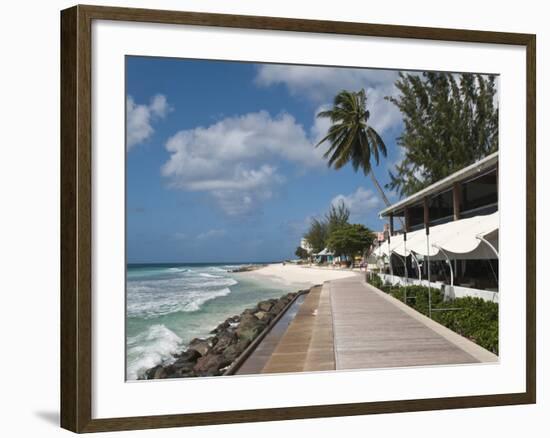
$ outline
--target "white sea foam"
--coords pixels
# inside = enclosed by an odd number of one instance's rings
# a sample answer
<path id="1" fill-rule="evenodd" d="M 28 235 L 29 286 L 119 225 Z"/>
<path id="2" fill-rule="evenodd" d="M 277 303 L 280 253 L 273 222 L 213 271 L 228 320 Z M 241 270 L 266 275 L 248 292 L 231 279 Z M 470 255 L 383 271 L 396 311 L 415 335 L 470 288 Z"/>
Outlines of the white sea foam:
<path id="1" fill-rule="evenodd" d="M 162 324 L 156 324 L 149 327 L 147 331 L 142 332 L 135 336 L 127 339 L 127 352 L 128 356 L 127 371 L 127 380 L 134 380 L 141 376 L 146 370 L 153 367 L 158 364 L 174 360 L 173 356 L 181 347 L 181 338 Z"/>
<path id="2" fill-rule="evenodd" d="M 195 281 L 188 281 L 188 285 L 194 288 L 200 287 L 201 288 L 210 288 L 229 287 L 238 284 L 237 280 L 230 278 L 219 278 L 221 279 L 205 280 L 198 279 Z"/>
<path id="3" fill-rule="evenodd" d="M 171 267 L 173 268 L 168 268 L 167 271 L 172 272 L 177 272 L 175 273 L 184 272 L 188 272 L 189 270 L 185 268 Z"/>
<path id="4" fill-rule="evenodd" d="M 209 286 L 219 286 L 215 289 L 205 289 L 185 290 L 177 292 L 173 291 L 157 291 L 153 293 L 134 290 L 131 296 L 129 295 L 127 303 L 127 315 L 131 317 L 152 318 L 179 312 L 194 312 L 200 310 L 205 303 L 216 298 L 222 297 L 232 293 L 229 287 L 218 287 L 220 286 L 226 286 L 226 283 Z"/>
<path id="5" fill-rule="evenodd" d="M 194 296 L 192 300 L 187 304 L 181 308 L 181 311 L 186 312 L 193 312 L 199 310 L 203 304 L 215 298 L 216 298 L 228 295 L 231 291 L 228 287 L 223 289 L 207 293 L 201 292 Z"/>
<path id="6" fill-rule="evenodd" d="M 207 278 L 224 278 L 218 275 L 214 275 L 207 273 L 199 273 L 199 276 Z"/>

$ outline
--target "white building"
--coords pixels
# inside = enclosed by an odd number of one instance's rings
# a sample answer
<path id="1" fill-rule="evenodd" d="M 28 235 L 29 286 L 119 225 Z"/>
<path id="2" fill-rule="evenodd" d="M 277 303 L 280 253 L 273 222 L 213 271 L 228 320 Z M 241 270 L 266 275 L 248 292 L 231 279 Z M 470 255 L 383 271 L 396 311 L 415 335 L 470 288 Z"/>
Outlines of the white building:
<path id="1" fill-rule="evenodd" d="M 391 283 L 408 284 L 426 284 L 428 277 L 432 285 L 442 289 L 448 297 L 475 296 L 488 300 L 498 301 L 498 251 L 499 245 L 498 178 L 498 152 L 488 156 L 477 162 L 460 170 L 381 211 L 380 217 L 389 219 L 390 227 L 389 237 L 376 248 L 373 253 L 381 263 L 382 277 Z M 399 230 L 394 230 L 394 217 L 400 217 L 404 227 Z"/>
<path id="2" fill-rule="evenodd" d="M 300 247 L 307 251 L 307 252 L 311 254 L 313 250 L 312 246 L 309 243 L 306 238 L 302 238 L 300 242 Z"/>

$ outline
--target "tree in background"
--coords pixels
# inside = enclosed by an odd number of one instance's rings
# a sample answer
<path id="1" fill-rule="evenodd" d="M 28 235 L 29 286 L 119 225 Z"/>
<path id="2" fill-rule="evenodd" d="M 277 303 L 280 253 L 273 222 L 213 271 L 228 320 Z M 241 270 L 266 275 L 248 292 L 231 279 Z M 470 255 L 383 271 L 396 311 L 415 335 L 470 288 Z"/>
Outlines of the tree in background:
<path id="1" fill-rule="evenodd" d="M 304 237 L 312 247 L 312 252 L 317 253 L 321 251 L 325 248 L 326 240 L 328 236 L 328 228 L 326 222 L 322 219 L 313 218 L 311 221 L 310 226 L 307 232 Z"/>
<path id="2" fill-rule="evenodd" d="M 309 229 L 304 237 L 312 247 L 313 253 L 317 253 L 323 250 L 327 245 L 327 240 L 331 232 L 341 226 L 348 224 L 350 213 L 350 211 L 342 200 L 337 206 L 332 205 L 327 213 L 321 218 L 312 218 Z"/>
<path id="3" fill-rule="evenodd" d="M 300 246 L 298 246 L 295 252 L 295 254 L 299 259 L 304 260 L 308 259 L 309 255 L 308 251 Z"/>
<path id="4" fill-rule="evenodd" d="M 328 158 L 328 166 L 339 169 L 350 162 L 355 171 L 361 169 L 365 175 L 369 175 L 385 203 L 389 206 L 389 202 L 383 190 L 372 171 L 372 159 L 379 165 L 380 154 L 385 157 L 387 153 L 386 145 L 379 134 L 369 123 L 370 113 L 367 109 L 367 98 L 364 89 L 357 92 L 343 90 L 335 96 L 332 108 L 318 113 L 317 118 L 330 118 L 331 124 L 328 133 L 316 146 L 328 141 L 330 145 L 323 158 Z"/>
<path id="5" fill-rule="evenodd" d="M 495 101 L 496 89 L 495 75 L 458 74 L 431 72 L 425 72 L 421 75 L 400 73 L 396 85 L 400 95 L 386 98 L 397 106 L 403 115 L 404 131 L 397 141 L 398 145 L 404 148 L 404 157 L 390 174 L 391 181 L 386 187 L 407 196 L 498 150 L 498 106 Z"/>
<path id="6" fill-rule="evenodd" d="M 325 221 L 327 228 L 327 235 L 330 235 L 330 233 L 340 227 L 349 223 L 350 211 L 346 206 L 344 201 L 340 201 L 340 203 L 336 206 L 331 204 L 329 211 L 325 216 Z"/>
<path id="7" fill-rule="evenodd" d="M 345 256 L 350 259 L 353 266 L 354 256 L 363 254 L 372 244 L 375 236 L 370 229 L 360 224 L 347 224 L 338 228 L 331 233 L 327 241 L 327 247 L 337 256 Z"/>

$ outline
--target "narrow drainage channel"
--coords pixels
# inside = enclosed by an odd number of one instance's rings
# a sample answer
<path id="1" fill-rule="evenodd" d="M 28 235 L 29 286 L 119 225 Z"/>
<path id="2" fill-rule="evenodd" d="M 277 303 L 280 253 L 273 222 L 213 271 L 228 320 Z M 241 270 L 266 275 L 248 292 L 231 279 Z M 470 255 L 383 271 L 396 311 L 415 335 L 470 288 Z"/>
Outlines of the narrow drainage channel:
<path id="1" fill-rule="evenodd" d="M 260 373 L 276 348 L 280 340 L 293 320 L 302 304 L 307 296 L 307 294 L 301 294 L 294 302 L 291 306 L 279 320 L 237 371 L 234 375 L 258 374 Z"/>

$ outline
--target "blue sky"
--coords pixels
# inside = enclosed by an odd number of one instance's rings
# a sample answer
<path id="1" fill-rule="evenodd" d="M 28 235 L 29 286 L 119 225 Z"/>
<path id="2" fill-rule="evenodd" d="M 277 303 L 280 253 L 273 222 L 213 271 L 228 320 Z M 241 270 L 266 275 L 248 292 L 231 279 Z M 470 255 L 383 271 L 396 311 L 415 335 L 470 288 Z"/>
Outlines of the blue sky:
<path id="1" fill-rule="evenodd" d="M 362 223 L 377 231 L 383 226 L 377 215 L 383 204 L 369 177 L 356 173 L 348 166 L 338 171 L 328 168 L 322 156 L 323 148 L 313 148 L 328 130 L 328 121 L 314 116 L 329 105 L 334 95 L 342 89 L 367 91 L 372 126 L 381 134 L 388 148 L 388 156 L 373 170 L 382 185 L 388 181 L 388 170 L 400 159 L 401 153 L 395 142 L 402 129 L 401 113 L 383 97 L 397 94 L 394 84 L 397 75 L 394 71 L 157 58 L 127 57 L 126 71 L 127 133 L 127 262 L 220 262 L 275 261 L 291 257 L 312 217 L 324 214 L 331 204 L 343 200 L 351 210 L 353 223 Z M 389 200 L 397 200 L 392 193 Z"/>

